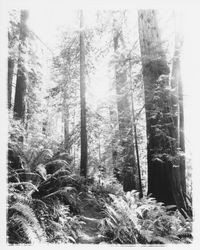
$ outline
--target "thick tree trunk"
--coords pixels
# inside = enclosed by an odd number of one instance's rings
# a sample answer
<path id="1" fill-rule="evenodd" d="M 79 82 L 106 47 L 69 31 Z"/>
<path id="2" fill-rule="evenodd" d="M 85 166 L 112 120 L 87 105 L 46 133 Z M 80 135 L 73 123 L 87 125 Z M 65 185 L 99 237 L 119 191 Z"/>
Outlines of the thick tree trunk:
<path id="1" fill-rule="evenodd" d="M 137 180 L 137 169 L 135 157 L 135 150 L 133 140 L 134 142 L 133 134 L 131 116 L 131 111 L 129 99 L 130 99 L 129 90 L 129 86 L 127 82 L 127 74 L 126 70 L 124 66 L 124 60 L 117 62 L 115 68 L 115 79 L 116 83 L 117 101 L 118 116 L 119 128 L 119 133 L 120 145 L 122 149 L 120 156 L 121 161 L 120 163 L 123 169 L 123 188 L 125 192 L 130 191 L 134 189 L 138 189 Z M 123 42 L 122 32 L 116 27 L 114 22 L 114 49 L 116 53 L 120 47 L 119 43 L 120 39 Z"/>
<path id="2" fill-rule="evenodd" d="M 25 118 L 26 100 L 25 101 L 26 91 L 26 80 L 27 82 L 26 75 L 26 71 L 24 66 L 23 51 L 22 53 L 23 48 L 27 35 L 27 31 L 26 22 L 28 15 L 27 11 L 23 10 L 22 9 L 21 14 L 20 28 L 19 47 L 19 52 L 18 67 L 17 72 L 16 89 L 15 93 L 14 110 L 14 117 L 18 119 L 21 119 L 24 123 Z"/>
<path id="3" fill-rule="evenodd" d="M 158 27 L 156 19 L 156 15 L 154 10 L 141 10 L 138 14 L 139 32 L 142 60 L 143 72 L 143 76 L 145 95 L 146 118 L 148 142 L 147 149 L 148 171 L 148 193 L 150 193 L 159 201 L 163 202 L 167 205 L 176 204 L 181 211 L 181 207 L 186 210 L 185 197 L 182 189 L 180 169 L 177 160 L 178 134 L 178 106 L 169 89 L 169 69 L 162 46 Z"/>
<path id="4" fill-rule="evenodd" d="M 173 191 L 171 187 L 171 168 L 167 162 L 162 157 L 166 150 L 169 144 L 165 142 L 165 138 L 159 135 L 160 130 L 159 125 L 163 127 L 164 104 L 165 100 L 161 100 L 161 96 L 157 95 L 158 91 L 163 91 L 166 86 L 166 81 L 162 85 L 156 81 L 158 81 L 160 76 L 169 74 L 169 69 L 162 46 L 155 13 L 155 10 L 139 10 L 138 15 L 139 33 L 141 53 L 142 57 L 143 75 L 145 98 L 146 120 L 148 142 L 147 147 L 148 176 L 148 193 L 155 197 L 158 201 L 162 201 L 166 204 L 175 204 L 173 196 Z"/>
<path id="5" fill-rule="evenodd" d="M 87 158 L 88 160 L 87 151 L 87 139 L 86 120 L 86 103 L 85 94 L 86 90 L 85 79 L 85 50 L 84 39 L 83 24 L 83 12 L 81 9 L 80 14 L 80 30 L 81 28 L 80 35 L 80 89 L 81 109 L 81 155 L 80 170 L 80 174 L 85 177 L 87 177 Z"/>
<path id="6" fill-rule="evenodd" d="M 156 107 L 156 103 L 154 103 L 154 96 L 156 91 L 157 85 L 157 81 L 161 75 L 169 74 L 169 69 L 162 49 L 160 36 L 156 22 L 155 11 L 151 10 L 141 10 L 138 14 L 139 33 L 141 52 L 142 57 L 143 75 L 145 98 L 146 120 L 148 142 L 147 149 L 148 175 L 148 193 L 151 194 L 159 201 L 165 202 L 167 204 L 174 204 L 173 194 L 171 188 L 169 168 L 164 161 L 154 156 L 159 153 L 162 154 L 162 142 L 158 136 L 157 137 L 155 126 L 160 123 L 159 116 L 159 111 L 163 112 L 162 107 L 160 110 L 156 110 L 161 107 Z"/>
<path id="7" fill-rule="evenodd" d="M 14 60 L 12 58 L 8 58 L 8 80 L 7 78 L 8 86 L 8 109 L 11 109 L 12 105 L 12 84 L 13 80 L 14 68 Z"/>
<path id="8" fill-rule="evenodd" d="M 19 70 L 18 68 L 17 75 L 16 90 L 15 95 L 14 112 L 14 117 L 18 119 L 21 119 L 24 123 L 25 115 L 25 109 L 26 103 L 25 99 L 26 87 L 26 80 L 25 71 L 24 67 L 21 66 Z"/>

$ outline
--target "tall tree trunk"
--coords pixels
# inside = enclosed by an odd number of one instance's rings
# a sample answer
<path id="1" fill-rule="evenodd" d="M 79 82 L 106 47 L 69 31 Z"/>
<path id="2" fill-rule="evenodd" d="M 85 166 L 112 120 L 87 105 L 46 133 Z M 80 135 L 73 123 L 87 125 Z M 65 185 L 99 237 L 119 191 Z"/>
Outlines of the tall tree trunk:
<path id="1" fill-rule="evenodd" d="M 129 100 L 129 87 L 127 81 L 127 75 L 126 69 L 124 66 L 124 60 L 123 60 L 116 63 L 115 68 L 115 79 L 116 83 L 117 101 L 119 129 L 120 144 L 122 151 L 120 157 L 122 160 L 120 163 L 123 168 L 123 188 L 125 192 L 130 191 L 134 189 L 138 189 L 137 180 L 137 168 L 135 158 L 135 150 L 133 140 L 133 134 L 131 116 L 131 112 Z M 117 27 L 116 20 L 114 20 L 114 49 L 116 53 L 120 46 L 119 42 L 121 41 L 123 46 L 122 31 Z"/>
<path id="2" fill-rule="evenodd" d="M 81 110 L 81 155 L 80 170 L 80 174 L 85 177 L 87 177 L 87 162 L 88 158 L 87 151 L 87 139 L 86 120 L 86 103 L 85 94 L 86 90 L 85 77 L 85 48 L 84 41 L 83 22 L 83 12 L 81 9 L 80 14 L 80 60 L 80 90 Z"/>
<path id="3" fill-rule="evenodd" d="M 110 134 L 112 135 L 111 142 L 111 148 L 112 166 L 112 171 L 111 171 L 118 180 L 120 182 L 122 182 L 122 177 L 121 179 L 120 171 L 118 168 L 118 154 L 117 150 L 118 144 L 118 127 L 119 129 L 118 122 L 118 118 L 117 111 L 113 104 L 112 103 L 109 107 L 110 126 Z M 116 98 L 116 94 L 115 93 L 114 98 Z M 114 88 L 116 88 L 115 85 L 114 83 Z M 113 86 L 112 87 L 113 89 Z"/>
<path id="4" fill-rule="evenodd" d="M 161 121 L 160 116 L 163 116 L 163 104 L 159 103 L 160 102 L 156 103 L 156 100 L 160 101 L 160 97 L 155 98 L 156 92 L 159 86 L 163 92 L 165 86 L 158 85 L 157 81 L 161 75 L 169 75 L 169 70 L 161 43 L 160 35 L 157 24 L 156 16 L 154 10 L 140 10 L 138 13 L 138 17 L 140 45 L 142 58 L 143 75 L 145 98 L 146 121 L 148 142 L 147 147 L 148 176 L 148 193 L 153 195 L 158 201 L 162 201 L 166 204 L 175 204 L 173 196 L 173 192 L 171 188 L 170 175 L 170 167 L 164 160 L 156 156 L 163 155 L 166 146 L 163 138 L 157 136 L 158 132 L 156 125 L 160 125 Z"/>
<path id="5" fill-rule="evenodd" d="M 14 116 L 15 118 L 20 119 L 24 122 L 25 118 L 26 100 L 25 101 L 26 89 L 26 84 L 27 78 L 26 80 L 26 75 L 23 56 L 23 49 L 24 45 L 27 35 L 27 30 L 26 21 L 28 17 L 28 13 L 26 10 L 22 10 L 21 13 L 20 27 L 19 46 L 19 52 L 18 67 L 17 72 L 16 89 L 15 93 L 14 110 Z"/>
<path id="6" fill-rule="evenodd" d="M 180 67 L 180 54 L 182 42 L 179 36 L 178 31 L 176 31 L 175 38 L 175 49 L 173 59 L 172 71 L 171 86 L 173 90 L 172 101 L 173 121 L 176 128 L 176 134 L 175 134 L 177 141 L 177 168 L 173 170 L 177 180 L 174 185 L 177 191 L 174 195 L 178 208 L 184 208 L 188 214 L 192 215 L 190 209 L 188 206 L 185 198 L 186 192 L 186 187 L 185 164 L 185 149 L 184 126 L 184 121 L 183 98 L 183 94 L 181 74 Z M 184 200 L 184 207 L 182 204 Z"/>
<path id="7" fill-rule="evenodd" d="M 131 70 L 132 66 L 131 67 L 131 62 L 129 59 L 129 71 L 130 77 L 129 75 L 130 80 L 131 98 L 131 111 L 132 115 L 131 116 L 132 130 L 134 133 L 133 135 L 135 143 L 136 157 L 137 164 L 138 180 L 138 188 L 140 196 L 141 199 L 143 196 L 142 186 L 141 173 L 140 166 L 139 149 L 138 145 L 137 130 L 135 116 L 134 102 L 133 99 L 133 86 Z"/>
<path id="8" fill-rule="evenodd" d="M 138 14 L 139 34 L 142 59 L 143 76 L 145 95 L 146 121 L 148 142 L 147 149 L 148 173 L 148 193 L 151 193 L 157 200 L 165 203 L 166 205 L 175 204 L 180 208 L 186 209 L 185 202 L 185 198 L 182 190 L 179 172 L 179 167 L 177 164 L 177 115 L 175 116 L 178 112 L 177 105 L 173 106 L 171 102 L 172 98 L 172 94 L 169 90 L 169 69 L 163 48 L 157 23 L 155 10 L 140 10 Z M 172 113 L 172 108 L 174 112 Z"/>
<path id="9" fill-rule="evenodd" d="M 180 78 L 178 88 L 179 106 L 179 147 L 183 154 L 180 159 L 180 165 L 182 178 L 181 176 L 183 191 L 185 194 L 186 192 L 186 179 L 185 175 L 186 173 L 185 158 L 185 154 L 184 156 L 185 150 L 185 145 L 184 128 L 184 115 L 183 98 L 183 93 L 182 82 Z M 179 64 L 180 66 L 180 61 Z"/>
<path id="10" fill-rule="evenodd" d="M 184 127 L 184 115 L 183 96 L 183 88 L 181 76 L 180 61 L 180 53 L 182 41 L 180 39 L 177 34 L 175 38 L 175 50 L 174 57 L 173 68 L 175 75 L 173 76 L 177 78 L 178 97 L 179 117 L 179 121 L 178 126 L 179 124 L 178 131 L 178 147 L 181 151 L 183 153 L 180 157 L 180 162 L 181 180 L 182 184 L 183 192 L 186 193 L 186 187 L 185 168 L 185 154 L 184 156 L 185 150 L 185 146 Z"/>
<path id="11" fill-rule="evenodd" d="M 8 60 L 8 76 L 7 80 L 8 84 L 8 109 L 11 109 L 12 105 L 12 85 L 13 81 L 14 67 L 14 59 L 13 59 L 9 57 Z"/>
<path id="12" fill-rule="evenodd" d="M 69 105 L 68 101 L 69 103 L 68 87 L 66 83 L 66 87 L 65 85 L 63 92 L 64 90 L 63 103 L 63 114 L 64 130 L 64 147 L 68 152 L 70 151 L 69 138 Z"/>

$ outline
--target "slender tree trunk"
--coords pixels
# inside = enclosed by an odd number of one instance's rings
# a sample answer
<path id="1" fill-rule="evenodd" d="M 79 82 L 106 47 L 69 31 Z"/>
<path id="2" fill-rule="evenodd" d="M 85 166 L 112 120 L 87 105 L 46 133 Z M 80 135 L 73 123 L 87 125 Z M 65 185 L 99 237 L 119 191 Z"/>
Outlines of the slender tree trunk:
<path id="1" fill-rule="evenodd" d="M 115 68 L 115 78 L 116 84 L 117 102 L 119 129 L 120 144 L 122 148 L 122 151 L 120 157 L 122 160 L 120 163 L 123 168 L 123 188 L 125 192 L 130 191 L 137 188 L 137 168 L 135 158 L 135 150 L 133 140 L 133 135 L 131 117 L 131 112 L 130 108 L 127 78 L 127 74 L 126 70 L 124 66 L 124 61 L 120 62 L 117 62 Z M 114 49 L 116 53 L 120 46 L 119 41 L 123 42 L 122 32 L 116 24 L 116 19 L 114 22 Z"/>
<path id="2" fill-rule="evenodd" d="M 12 58 L 8 58 L 8 80 L 7 78 L 8 84 L 8 109 L 11 109 L 12 105 L 12 85 L 13 81 L 14 67 L 14 60 Z"/>
<path id="3" fill-rule="evenodd" d="M 183 154 L 180 159 L 180 164 L 182 178 L 181 176 L 183 191 L 185 194 L 186 192 L 186 179 L 185 174 L 186 176 L 185 158 L 185 145 L 184 128 L 184 114 L 183 99 L 183 95 L 182 82 L 180 79 L 179 84 L 179 88 L 178 92 L 179 96 L 179 127 L 180 131 L 179 132 L 180 136 L 179 145 L 180 149 L 183 153 Z"/>
<path id="4" fill-rule="evenodd" d="M 137 130 L 135 118 L 135 113 L 133 97 L 133 87 L 131 71 L 131 62 L 129 59 L 129 65 L 130 81 L 131 97 L 131 109 L 132 117 L 131 115 L 132 121 L 132 131 L 134 132 L 133 135 L 135 143 L 136 157 L 137 161 L 138 181 L 138 189 L 140 194 L 140 198 L 144 197 L 143 196 L 142 186 L 141 173 L 140 166 L 139 149 L 138 145 Z"/>
<path id="5" fill-rule="evenodd" d="M 177 142 L 178 120 L 177 116 L 178 112 L 178 105 L 172 105 L 171 99 L 173 100 L 171 92 L 169 90 L 169 69 L 162 46 L 162 44 L 156 18 L 156 14 L 154 10 L 140 10 L 138 14 L 139 32 L 143 71 L 143 76 L 145 95 L 146 120 L 148 141 L 147 150 L 148 172 L 148 193 L 151 193 L 158 201 L 162 201 L 167 205 L 175 203 L 181 212 L 181 208 L 186 209 L 185 200 L 181 184 L 181 177 L 179 173 L 180 166 L 177 163 Z"/>
<path id="6" fill-rule="evenodd" d="M 85 46 L 84 41 L 83 22 L 83 12 L 81 9 L 80 14 L 80 30 L 81 28 L 80 35 L 80 90 L 81 110 L 81 155 L 80 170 L 80 174 L 85 177 L 87 177 L 87 163 L 88 157 L 87 152 L 87 139 L 86 120 L 86 103 L 85 94 L 86 90 L 85 79 Z"/>
<path id="7" fill-rule="evenodd" d="M 18 119 L 21 119 L 24 123 L 25 119 L 26 101 L 26 99 L 25 101 L 26 91 L 26 80 L 27 82 L 26 76 L 26 72 L 24 64 L 23 54 L 22 50 L 27 36 L 27 30 L 26 21 L 28 16 L 28 12 L 24 10 L 22 10 L 21 13 L 20 29 L 19 46 L 19 52 L 18 67 L 17 72 L 16 89 L 15 93 L 14 110 L 14 117 Z"/>
<path id="8" fill-rule="evenodd" d="M 184 120 L 183 99 L 183 95 L 182 82 L 180 68 L 180 56 L 181 44 L 182 42 L 178 36 L 178 31 L 175 36 L 175 48 L 173 60 L 171 86 L 173 90 L 172 101 L 173 121 L 176 128 L 176 134 L 175 134 L 177 141 L 177 168 L 173 169 L 173 173 L 176 178 L 174 187 L 178 191 L 174 193 L 174 197 L 176 201 L 177 205 L 180 209 L 183 208 L 191 216 L 191 212 L 187 204 L 185 197 L 186 193 L 186 187 L 185 164 L 185 149 L 184 126 Z M 183 205 L 184 202 L 184 207 Z"/>
<path id="9" fill-rule="evenodd" d="M 178 131 L 178 147 L 181 151 L 183 153 L 180 157 L 180 162 L 181 180 L 182 184 L 183 192 L 186 193 L 186 189 L 185 166 L 185 145 L 184 126 L 184 115 L 183 92 L 183 88 L 181 76 L 180 63 L 180 58 L 181 42 L 178 37 L 178 35 L 176 35 L 175 46 L 174 61 L 174 65 L 173 67 L 177 78 L 178 84 L 177 82 L 178 93 L 178 97 L 179 117 L 179 121 L 178 126 L 179 124 Z"/>
<path id="10" fill-rule="evenodd" d="M 74 141 L 73 145 L 73 149 L 74 163 L 74 168 L 76 165 L 76 146 Z M 76 110 L 74 107 L 73 118 L 73 132 L 75 130 L 76 118 Z"/>
<path id="11" fill-rule="evenodd" d="M 101 141 L 99 136 L 98 143 L 98 149 L 99 161 L 100 165 L 102 160 L 101 157 Z"/>
<path id="12" fill-rule="evenodd" d="M 118 129 L 118 120 L 117 113 L 115 109 L 112 104 L 111 104 L 109 108 L 110 124 L 110 132 L 112 136 L 111 141 L 111 151 L 112 159 L 113 173 L 118 180 L 118 181 L 122 182 L 119 172 L 118 165 L 118 154 L 117 149 L 118 145 L 117 141 L 118 135 L 117 131 Z M 115 96 L 116 98 L 116 95 Z"/>
<path id="13" fill-rule="evenodd" d="M 70 151 L 69 138 L 69 107 L 68 98 L 69 100 L 68 91 L 68 87 L 66 83 L 65 89 L 62 91 L 64 91 L 63 104 L 63 114 L 64 130 L 64 147 L 68 152 Z"/>

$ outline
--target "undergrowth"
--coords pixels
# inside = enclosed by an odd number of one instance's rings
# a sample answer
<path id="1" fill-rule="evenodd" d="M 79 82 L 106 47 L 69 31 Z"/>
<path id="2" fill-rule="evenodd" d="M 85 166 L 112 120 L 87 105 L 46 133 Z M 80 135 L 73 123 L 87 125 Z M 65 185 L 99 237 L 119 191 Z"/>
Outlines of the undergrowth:
<path id="1" fill-rule="evenodd" d="M 150 197 L 146 197 L 139 199 L 137 192 L 133 191 L 120 196 L 110 194 L 110 198 L 112 199 L 111 203 L 107 203 L 105 211 L 106 217 L 102 222 L 100 226 L 101 232 L 106 237 L 108 242 L 122 244 L 157 244 L 180 243 L 192 243 L 192 223 L 189 218 L 185 219 L 178 210 L 174 211 L 168 211 L 169 207 L 166 207 L 161 203 Z"/>
<path id="2" fill-rule="evenodd" d="M 8 222 L 7 228 L 8 242 L 10 244 L 28 244 L 49 242 L 50 243 L 75 243 L 78 237 L 77 231 L 81 228 L 81 223 L 77 216 L 73 216 L 70 212 L 69 206 L 65 206 L 57 199 L 51 199 L 44 201 L 37 199 L 32 198 L 27 191 L 20 192 L 12 187 L 9 187 L 8 204 L 8 210 L 7 214 L 8 218 L 7 222 Z"/>
<path id="3" fill-rule="evenodd" d="M 33 150 L 21 147 L 21 144 L 17 139 L 9 142 L 8 161 L 8 183 L 7 236 L 7 242 L 10 244 L 30 244 L 47 242 L 50 243 L 76 243 L 78 237 L 78 233 L 83 223 L 77 215 L 78 211 L 77 198 L 82 181 L 80 177 L 73 174 L 70 168 L 71 158 L 64 152 L 59 152 L 55 154 L 49 149 Z"/>
<path id="4" fill-rule="evenodd" d="M 84 222 L 81 219 L 81 209 L 86 209 L 90 207 L 101 214 L 100 218 L 104 217 L 99 225 L 100 232 L 105 238 L 107 243 L 126 244 L 149 244 L 192 243 L 192 220 L 189 218 L 184 218 L 180 212 L 172 207 L 167 207 L 150 197 L 145 196 L 140 200 L 137 191 L 124 192 L 122 186 L 114 177 L 104 178 L 83 178 L 73 171 L 71 165 L 71 158 L 64 152 L 58 152 L 56 153 L 49 149 L 40 149 L 23 147 L 22 143 L 19 138 L 23 137 L 23 131 L 19 130 L 17 125 L 12 125 L 11 135 L 9 140 L 8 169 L 8 188 L 7 231 L 7 240 L 9 244 L 28 244 L 48 242 L 49 243 L 76 243 L 78 239 L 78 234 Z M 18 136 L 11 137 L 18 132 Z"/>

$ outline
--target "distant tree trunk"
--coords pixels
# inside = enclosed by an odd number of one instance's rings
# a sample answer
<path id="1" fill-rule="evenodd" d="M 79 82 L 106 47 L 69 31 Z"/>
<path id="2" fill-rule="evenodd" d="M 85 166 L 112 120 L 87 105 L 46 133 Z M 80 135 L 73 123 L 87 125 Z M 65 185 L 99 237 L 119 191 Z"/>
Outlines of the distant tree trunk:
<path id="1" fill-rule="evenodd" d="M 21 119 L 24 123 L 25 118 L 26 100 L 25 101 L 26 89 L 26 84 L 27 79 L 26 78 L 26 74 L 24 65 L 23 52 L 22 53 L 23 48 L 27 35 L 27 30 L 26 21 L 28 17 L 28 13 L 26 10 L 22 10 L 21 13 L 20 27 L 19 46 L 19 52 L 18 67 L 17 72 L 16 89 L 15 93 L 14 110 L 14 117 L 18 119 Z"/>
<path id="2" fill-rule="evenodd" d="M 76 165 L 76 145 L 74 141 L 73 144 L 73 150 L 74 164 L 74 168 Z M 76 109 L 74 109 L 73 116 L 73 132 L 75 130 L 76 118 Z"/>
<path id="3" fill-rule="evenodd" d="M 9 57 L 8 60 L 8 80 L 7 78 L 8 86 L 8 109 L 11 109 L 12 105 L 12 84 L 13 80 L 14 68 L 14 59 L 13 59 Z"/>
<path id="4" fill-rule="evenodd" d="M 185 145 L 184 128 L 184 115 L 183 98 L 183 92 L 182 81 L 180 78 L 178 88 L 179 106 L 179 147 L 183 154 L 185 153 Z M 182 177 L 181 178 L 182 182 L 183 192 L 186 193 L 186 180 L 185 173 L 186 175 L 185 164 L 185 155 L 183 155 L 180 159 L 180 167 L 182 171 L 181 172 Z M 180 61 L 179 63 L 179 68 L 180 66 Z M 180 71 L 180 68 L 179 69 Z"/>
<path id="5" fill-rule="evenodd" d="M 145 95 L 146 121 L 148 142 L 147 147 L 148 175 L 148 193 L 150 193 L 159 201 L 163 202 L 167 205 L 176 204 L 178 208 L 186 210 L 185 199 L 180 183 L 179 167 L 177 164 L 177 126 L 173 123 L 177 118 L 172 113 L 172 106 L 170 100 L 172 99 L 172 95 L 169 89 L 169 69 L 163 48 L 157 23 L 155 10 L 140 10 L 138 14 L 139 34 L 142 59 L 143 76 Z M 177 106 L 174 108 L 178 114 Z"/>
<path id="6" fill-rule="evenodd" d="M 68 87 L 66 83 L 65 89 L 62 91 L 64 91 L 63 106 L 63 114 L 64 130 L 64 147 L 68 152 L 70 151 L 69 140 L 69 107 L 68 98 L 69 100 L 68 91 Z"/>
<path id="7" fill-rule="evenodd" d="M 99 136 L 98 145 L 98 149 L 99 161 L 100 165 L 102 161 L 101 156 L 101 141 Z"/>
<path id="8" fill-rule="evenodd" d="M 110 134 L 112 135 L 111 142 L 111 148 L 112 166 L 112 172 L 117 179 L 118 179 L 118 181 L 122 182 L 119 172 L 118 165 L 118 154 L 117 150 L 118 144 L 118 132 L 117 134 L 118 128 L 118 117 L 117 112 L 115 108 L 112 103 L 109 107 L 110 126 Z M 115 85 L 114 87 L 116 88 Z M 113 86 L 112 87 L 113 89 Z M 116 95 L 115 96 L 116 98 Z"/>
<path id="9" fill-rule="evenodd" d="M 85 50 L 84 39 L 83 24 L 83 12 L 81 9 L 80 14 L 80 60 L 80 90 L 81 110 L 81 155 L 80 170 L 80 174 L 85 177 L 87 177 L 87 161 L 88 157 L 87 152 L 87 139 L 86 120 L 86 103 L 85 94 L 86 90 L 85 79 Z"/>
<path id="10" fill-rule="evenodd" d="M 133 134 L 131 116 L 131 112 L 129 100 L 130 95 L 128 94 L 129 88 L 127 81 L 127 74 L 126 69 L 124 66 L 124 60 L 120 58 L 119 62 L 116 63 L 115 70 L 116 91 L 117 93 L 117 104 L 118 114 L 119 130 L 120 144 L 122 151 L 120 157 L 122 159 L 120 163 L 123 168 L 123 188 L 125 192 L 130 191 L 137 188 L 137 168 L 135 158 L 135 150 L 133 140 Z M 114 24 L 114 49 L 116 53 L 120 47 L 119 42 L 121 41 L 123 45 L 122 31 Z M 113 21 L 116 22 L 116 20 Z"/>
<path id="11" fill-rule="evenodd" d="M 132 128 L 133 126 L 132 131 L 134 131 L 134 135 L 133 135 L 135 143 L 136 157 L 137 164 L 138 180 L 138 188 L 140 196 L 141 199 L 143 196 L 142 184 L 141 175 L 140 163 L 139 152 L 138 141 L 137 134 L 137 130 L 135 117 L 135 113 L 133 97 L 133 85 L 131 71 L 132 65 L 131 67 L 131 62 L 129 59 L 129 68 L 130 80 L 131 98 L 131 114 L 132 112 L 131 118 Z"/>

